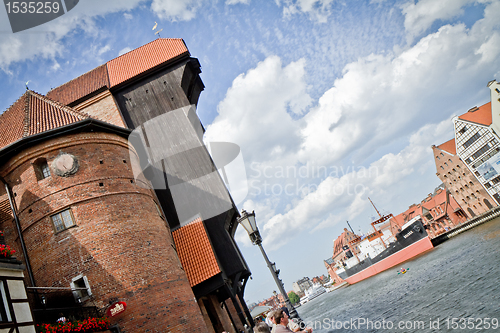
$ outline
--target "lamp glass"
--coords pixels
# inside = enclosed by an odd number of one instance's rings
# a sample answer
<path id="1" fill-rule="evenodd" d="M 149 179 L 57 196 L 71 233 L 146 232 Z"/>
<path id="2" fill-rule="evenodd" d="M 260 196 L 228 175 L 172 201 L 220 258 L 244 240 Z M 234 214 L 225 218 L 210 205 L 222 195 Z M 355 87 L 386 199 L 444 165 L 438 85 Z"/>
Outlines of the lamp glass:
<path id="1" fill-rule="evenodd" d="M 249 214 L 245 211 L 242 212 L 242 217 L 240 218 L 238 222 L 244 227 L 248 234 L 251 234 L 258 230 L 257 227 L 255 219 L 255 213 L 253 212 Z"/>

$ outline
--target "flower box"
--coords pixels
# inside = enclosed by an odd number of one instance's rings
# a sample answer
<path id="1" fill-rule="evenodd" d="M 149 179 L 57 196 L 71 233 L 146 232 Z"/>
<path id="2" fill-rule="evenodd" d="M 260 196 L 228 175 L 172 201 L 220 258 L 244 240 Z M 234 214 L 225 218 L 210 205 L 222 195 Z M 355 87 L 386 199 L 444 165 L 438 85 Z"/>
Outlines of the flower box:
<path id="1" fill-rule="evenodd" d="M 44 324 L 44 323 L 36 325 L 36 333 L 70 333 L 74 332 L 87 333 L 110 332 L 106 330 L 109 328 L 109 318 L 89 318 L 82 321 L 77 321 L 61 323 L 49 324 Z"/>

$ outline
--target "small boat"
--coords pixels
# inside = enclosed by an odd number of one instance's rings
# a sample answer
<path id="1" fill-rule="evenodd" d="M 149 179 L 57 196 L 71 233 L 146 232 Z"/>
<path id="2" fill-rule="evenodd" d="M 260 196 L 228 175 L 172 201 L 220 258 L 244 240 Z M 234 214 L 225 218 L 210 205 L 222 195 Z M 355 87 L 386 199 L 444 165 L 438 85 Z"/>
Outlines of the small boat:
<path id="1" fill-rule="evenodd" d="M 406 268 L 402 268 L 398 271 L 398 275 L 401 274 L 405 274 L 408 270 L 409 272 L 409 268 L 404 269 Z"/>

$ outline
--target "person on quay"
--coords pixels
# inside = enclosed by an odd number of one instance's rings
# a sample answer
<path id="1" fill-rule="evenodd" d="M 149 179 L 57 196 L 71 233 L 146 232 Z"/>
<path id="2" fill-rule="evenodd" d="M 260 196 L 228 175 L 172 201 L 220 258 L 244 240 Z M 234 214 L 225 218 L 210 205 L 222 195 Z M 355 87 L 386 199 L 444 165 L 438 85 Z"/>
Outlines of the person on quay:
<path id="1" fill-rule="evenodd" d="M 271 332 L 269 326 L 264 322 L 260 322 L 256 324 L 254 328 L 254 333 L 269 333 Z"/>
<path id="2" fill-rule="evenodd" d="M 301 332 L 312 333 L 313 329 L 307 326 L 304 330 L 300 330 L 300 326 L 296 323 L 290 320 L 285 310 L 280 309 L 272 312 L 272 318 L 275 324 L 271 332 L 273 333 L 296 332 Z"/>

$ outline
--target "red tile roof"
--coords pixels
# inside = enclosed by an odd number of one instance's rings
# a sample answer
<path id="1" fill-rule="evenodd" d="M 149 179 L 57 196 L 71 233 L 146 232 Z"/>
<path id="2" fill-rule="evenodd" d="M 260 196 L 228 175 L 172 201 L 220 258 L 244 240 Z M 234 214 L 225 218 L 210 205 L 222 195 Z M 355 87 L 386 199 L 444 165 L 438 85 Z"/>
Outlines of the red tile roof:
<path id="1" fill-rule="evenodd" d="M 118 57 L 54 89 L 47 93 L 47 97 L 68 105 L 104 87 L 111 88 L 116 86 L 130 79 L 156 67 L 164 64 L 184 56 L 190 56 L 189 52 L 183 40 L 177 39 L 159 38 L 151 42 Z"/>
<path id="2" fill-rule="evenodd" d="M 456 155 L 456 147 L 455 140 L 454 138 L 450 140 L 444 143 L 443 143 L 436 148 L 438 148 L 451 154 Z"/>
<path id="3" fill-rule="evenodd" d="M 182 39 L 161 39 L 160 38 L 151 42 L 112 60 L 107 62 L 110 84 L 113 87 L 129 79 L 166 62 L 183 55 L 189 54 L 187 47 Z"/>
<path id="4" fill-rule="evenodd" d="M 487 126 L 491 125 L 492 121 L 491 106 L 491 102 L 490 102 L 483 105 L 478 108 L 473 108 L 469 110 L 469 111 L 458 117 L 459 119 L 468 121 Z"/>
<path id="5" fill-rule="evenodd" d="M 185 271 L 191 286 L 192 287 L 216 275 L 221 272 L 207 234 L 202 220 L 199 218 L 192 222 L 174 231 L 173 236 L 179 258 Z"/>
<path id="6" fill-rule="evenodd" d="M 28 90 L 8 109 L 4 113 L 0 115 L 0 149 L 5 147 L 21 139 L 82 120 L 89 118 L 88 115 L 51 100 L 44 96 L 30 90 Z"/>
<path id="7" fill-rule="evenodd" d="M 47 93 L 47 97 L 66 105 L 71 103 L 87 95 L 104 87 L 110 88 L 108 73 L 106 63 L 84 74 L 79 77 L 68 82 L 63 85 L 51 90 Z"/>

